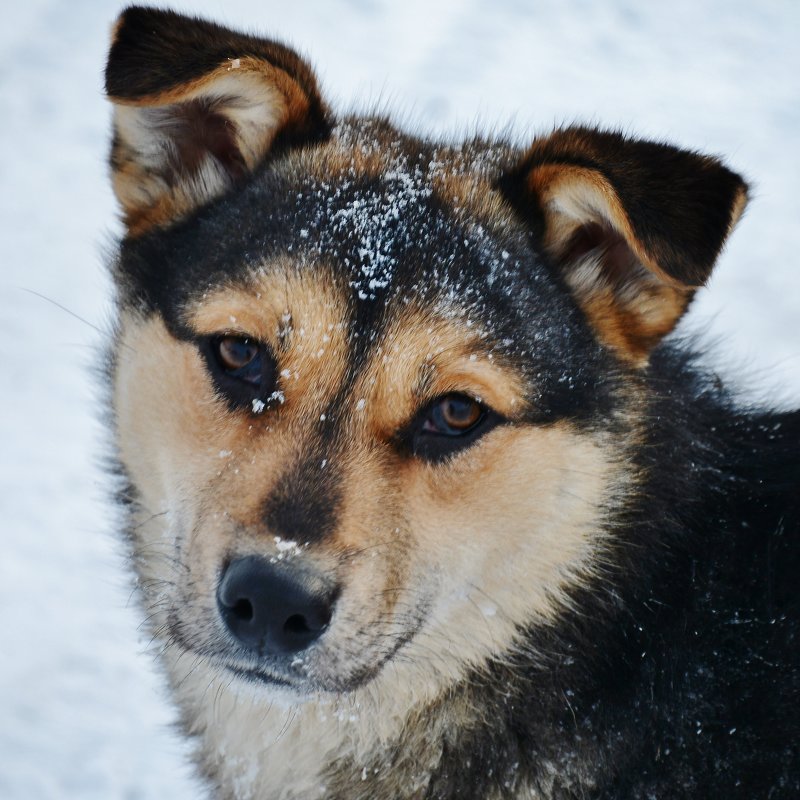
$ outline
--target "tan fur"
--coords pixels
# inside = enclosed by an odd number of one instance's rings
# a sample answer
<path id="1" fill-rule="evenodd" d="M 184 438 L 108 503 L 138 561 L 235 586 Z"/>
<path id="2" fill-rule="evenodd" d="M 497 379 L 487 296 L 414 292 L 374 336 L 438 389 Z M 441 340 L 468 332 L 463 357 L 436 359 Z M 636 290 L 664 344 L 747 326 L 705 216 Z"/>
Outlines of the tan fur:
<path id="1" fill-rule="evenodd" d="M 208 334 L 224 332 L 249 336 L 268 345 L 279 357 L 281 404 L 286 409 L 302 406 L 294 415 L 301 416 L 316 413 L 332 398 L 348 368 L 346 295 L 342 287 L 337 285 L 333 273 L 318 264 L 313 273 L 299 271 L 287 260 L 283 262 L 272 262 L 251 278 L 246 291 L 236 289 L 222 290 L 208 296 L 186 315 L 189 322 L 197 333 Z"/>
<path id="2" fill-rule="evenodd" d="M 545 244 L 552 252 L 559 254 L 566 248 L 576 229 L 592 221 L 610 226 L 621 234 L 642 264 L 665 283 L 680 285 L 665 273 L 638 240 L 625 211 L 611 184 L 596 170 L 558 164 L 547 164 L 536 167 L 529 176 L 529 187 L 538 196 L 548 222 L 545 234 Z"/>
<path id="3" fill-rule="evenodd" d="M 460 392 L 482 401 L 512 419 L 522 412 L 523 387 L 517 375 L 502 368 L 482 346 L 480 331 L 462 321 L 460 325 L 428 311 L 407 306 L 403 314 L 375 346 L 372 364 L 359 381 L 356 393 L 370 398 L 370 412 L 368 416 L 376 435 L 386 438 L 391 436 L 406 423 L 417 410 L 435 398 L 451 392 Z"/>
<path id="4" fill-rule="evenodd" d="M 693 292 L 662 284 L 641 270 L 636 285 L 616 286 L 604 275 L 598 258 L 590 255 L 564 277 L 600 339 L 633 365 L 641 367 L 645 365 L 654 346 L 673 329 L 677 321 L 685 311 Z"/>
<path id="5" fill-rule="evenodd" d="M 439 154 L 448 167 L 432 174 L 432 184 L 438 195 L 451 204 L 462 216 L 489 222 L 494 226 L 505 223 L 508 212 L 500 196 L 492 187 L 491 174 L 483 175 L 470 172 L 459 173 L 458 169 L 475 169 L 476 165 L 469 163 L 463 153 L 451 151 Z"/>

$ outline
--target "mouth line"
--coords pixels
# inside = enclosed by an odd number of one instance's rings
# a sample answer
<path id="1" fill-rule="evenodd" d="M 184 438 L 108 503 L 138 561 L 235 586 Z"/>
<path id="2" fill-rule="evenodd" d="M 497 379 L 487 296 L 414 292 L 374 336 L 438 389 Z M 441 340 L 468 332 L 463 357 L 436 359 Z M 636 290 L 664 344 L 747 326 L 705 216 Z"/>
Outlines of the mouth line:
<path id="1" fill-rule="evenodd" d="M 274 686 L 280 686 L 290 688 L 297 688 L 295 684 L 285 679 L 258 669 L 237 667 L 232 665 L 226 664 L 225 669 L 238 677 L 250 682 Z"/>
<path id="2" fill-rule="evenodd" d="M 392 647 L 373 663 L 363 668 L 360 674 L 351 675 L 349 680 L 338 686 L 327 686 L 323 691 L 338 694 L 351 692 L 373 681 L 383 669 L 408 643 L 414 639 L 421 627 L 420 620 L 414 627 L 394 642 Z M 257 668 L 246 668 L 225 663 L 225 669 L 245 681 L 262 685 L 283 687 L 297 691 L 303 691 L 301 684 Z"/>
<path id="3" fill-rule="evenodd" d="M 297 688 L 296 684 L 286 679 L 260 669 L 242 667 L 229 663 L 226 658 L 217 652 L 202 652 L 188 642 L 180 630 L 176 629 L 172 631 L 173 642 L 186 652 L 204 656 L 217 671 L 226 671 L 246 681 L 263 685 Z"/>

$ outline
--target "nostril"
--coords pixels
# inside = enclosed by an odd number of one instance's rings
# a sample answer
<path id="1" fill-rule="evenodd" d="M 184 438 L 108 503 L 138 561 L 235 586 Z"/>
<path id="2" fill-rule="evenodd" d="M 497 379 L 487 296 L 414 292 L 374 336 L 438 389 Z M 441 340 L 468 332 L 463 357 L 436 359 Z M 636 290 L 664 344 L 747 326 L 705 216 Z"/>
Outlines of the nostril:
<path id="1" fill-rule="evenodd" d="M 304 616 L 296 614 L 289 617 L 284 624 L 283 628 L 285 632 L 292 634 L 304 634 L 311 633 L 312 630 Z"/>
<path id="2" fill-rule="evenodd" d="M 231 609 L 231 614 L 233 615 L 242 621 L 251 621 L 254 615 L 253 604 L 246 598 L 239 598 Z"/>

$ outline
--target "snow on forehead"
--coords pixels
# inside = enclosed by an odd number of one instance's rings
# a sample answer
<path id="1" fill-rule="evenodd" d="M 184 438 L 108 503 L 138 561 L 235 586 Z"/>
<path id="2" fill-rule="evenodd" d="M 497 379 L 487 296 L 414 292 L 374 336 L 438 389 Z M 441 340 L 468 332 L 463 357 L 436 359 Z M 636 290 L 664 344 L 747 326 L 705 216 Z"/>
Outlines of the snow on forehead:
<path id="1" fill-rule="evenodd" d="M 398 165 L 380 176 L 379 181 L 364 183 L 361 178 L 346 179 L 332 187 L 324 202 L 318 242 L 321 254 L 340 259 L 352 272 L 351 286 L 356 289 L 360 299 L 375 299 L 377 290 L 389 288 L 400 259 L 406 257 L 419 237 L 431 234 L 428 215 L 421 213 L 432 193 L 420 169 L 409 170 L 405 165 Z"/>
<path id="2" fill-rule="evenodd" d="M 515 261 L 478 220 L 471 220 L 456 208 L 446 208 L 434 194 L 432 179 L 442 165 L 433 158 L 427 162 L 397 154 L 375 175 L 367 175 L 353 167 L 330 179 L 311 178 L 295 196 L 301 249 L 308 249 L 316 256 L 343 264 L 349 272 L 351 285 L 360 300 L 371 301 L 387 295 L 401 270 L 425 277 L 427 290 L 436 290 L 440 297 L 465 300 L 473 290 L 469 284 L 480 278 L 491 285 L 504 273 L 509 275 Z"/>

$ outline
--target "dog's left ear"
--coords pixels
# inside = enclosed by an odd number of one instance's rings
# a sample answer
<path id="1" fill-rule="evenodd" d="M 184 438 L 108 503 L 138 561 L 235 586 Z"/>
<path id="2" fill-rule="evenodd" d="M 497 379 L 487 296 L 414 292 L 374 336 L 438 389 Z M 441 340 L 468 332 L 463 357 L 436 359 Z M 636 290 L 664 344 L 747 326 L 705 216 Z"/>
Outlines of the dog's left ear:
<path id="1" fill-rule="evenodd" d="M 715 159 L 662 144 L 632 140 L 621 135 L 584 128 L 569 128 L 535 141 L 520 164 L 500 180 L 500 189 L 527 221 L 555 263 L 598 338 L 631 363 L 644 366 L 653 347 L 675 326 L 698 287 L 706 283 L 726 238 L 742 214 L 747 200 L 747 187 L 743 180 Z"/>
<path id="2" fill-rule="evenodd" d="M 269 153 L 288 146 L 323 139 L 331 128 L 311 67 L 293 51 L 277 42 L 241 34 L 202 20 L 152 8 L 129 7 L 116 22 L 106 70 L 106 90 L 115 108 L 111 162 L 114 190 L 122 206 L 130 235 L 137 235 L 153 227 L 168 225 L 220 194 L 249 172 Z"/>

